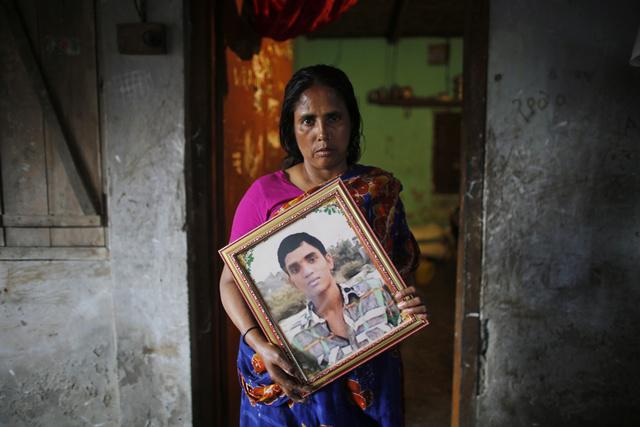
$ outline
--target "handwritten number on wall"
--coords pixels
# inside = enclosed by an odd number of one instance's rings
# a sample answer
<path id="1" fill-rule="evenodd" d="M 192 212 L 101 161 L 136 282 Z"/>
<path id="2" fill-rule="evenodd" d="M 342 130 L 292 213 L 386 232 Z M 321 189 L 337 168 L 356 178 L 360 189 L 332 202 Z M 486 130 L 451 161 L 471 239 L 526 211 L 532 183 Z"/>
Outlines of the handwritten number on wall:
<path id="1" fill-rule="evenodd" d="M 542 111 L 546 109 L 549 104 L 549 101 L 547 93 L 543 91 L 539 91 L 540 97 L 537 102 L 537 107 Z"/>
<path id="2" fill-rule="evenodd" d="M 528 123 L 535 115 L 537 111 L 544 111 L 549 106 L 551 102 L 547 93 L 543 91 L 538 91 L 538 97 L 530 97 L 526 98 L 525 102 L 520 98 L 513 99 L 512 102 L 516 106 L 518 114 Z M 566 103 L 566 97 L 562 93 L 555 96 L 554 102 L 557 107 L 563 107 Z"/>

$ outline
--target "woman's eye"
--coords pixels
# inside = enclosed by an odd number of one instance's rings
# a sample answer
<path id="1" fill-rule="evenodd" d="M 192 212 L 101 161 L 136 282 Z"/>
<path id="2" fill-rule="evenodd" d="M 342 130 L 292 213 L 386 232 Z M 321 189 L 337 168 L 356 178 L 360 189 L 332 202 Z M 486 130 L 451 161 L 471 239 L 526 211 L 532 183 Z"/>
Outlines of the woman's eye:
<path id="1" fill-rule="evenodd" d="M 307 125 L 308 126 L 313 125 L 314 121 L 313 118 L 309 118 L 303 118 L 302 123 L 303 125 Z"/>
<path id="2" fill-rule="evenodd" d="M 334 122 L 339 121 L 340 117 L 340 115 L 338 114 L 332 114 L 328 116 L 328 120 L 331 122 Z"/>

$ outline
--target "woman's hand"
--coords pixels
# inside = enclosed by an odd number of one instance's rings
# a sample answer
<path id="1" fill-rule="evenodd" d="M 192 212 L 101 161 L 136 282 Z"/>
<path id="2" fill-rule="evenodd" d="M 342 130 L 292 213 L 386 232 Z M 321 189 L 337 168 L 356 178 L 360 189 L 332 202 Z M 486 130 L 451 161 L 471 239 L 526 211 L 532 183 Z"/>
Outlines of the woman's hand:
<path id="1" fill-rule="evenodd" d="M 418 293 L 414 286 L 410 286 L 395 293 L 394 298 L 396 300 L 398 307 L 401 311 L 401 315 L 407 315 L 412 314 L 424 320 L 427 320 L 427 310 L 422 298 L 416 294 Z M 409 296 L 411 298 L 404 299 Z"/>
<path id="2" fill-rule="evenodd" d="M 302 396 L 310 393 L 310 388 L 302 385 L 293 375 L 294 371 L 291 363 L 277 346 L 270 343 L 265 337 L 260 329 L 256 327 L 256 323 L 254 318 L 236 286 L 230 270 L 225 265 L 220 281 L 220 292 L 223 305 L 227 313 L 239 331 L 248 331 L 244 337 L 246 343 L 259 355 L 272 379 L 290 399 L 296 402 L 303 402 Z"/>
<path id="3" fill-rule="evenodd" d="M 271 378 L 282 390 L 290 399 L 297 403 L 301 403 L 305 400 L 303 396 L 310 393 L 309 387 L 302 385 L 299 380 L 295 377 L 293 367 L 291 363 L 277 346 L 266 340 L 259 328 L 247 334 L 246 339 L 247 343 L 253 348 L 263 361 L 265 367 Z"/>

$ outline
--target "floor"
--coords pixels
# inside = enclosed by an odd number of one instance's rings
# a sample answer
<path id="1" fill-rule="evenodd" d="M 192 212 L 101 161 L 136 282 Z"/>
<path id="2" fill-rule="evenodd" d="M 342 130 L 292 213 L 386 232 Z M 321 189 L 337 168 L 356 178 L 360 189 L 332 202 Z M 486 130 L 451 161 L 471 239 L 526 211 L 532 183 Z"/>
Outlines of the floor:
<path id="1" fill-rule="evenodd" d="M 433 274 L 428 283 L 419 277 L 417 285 L 426 299 L 429 313 L 430 325 L 403 343 L 401 348 L 404 365 L 405 385 L 405 413 L 406 427 L 437 427 L 450 426 L 454 322 L 455 298 L 455 259 L 434 263 Z"/>

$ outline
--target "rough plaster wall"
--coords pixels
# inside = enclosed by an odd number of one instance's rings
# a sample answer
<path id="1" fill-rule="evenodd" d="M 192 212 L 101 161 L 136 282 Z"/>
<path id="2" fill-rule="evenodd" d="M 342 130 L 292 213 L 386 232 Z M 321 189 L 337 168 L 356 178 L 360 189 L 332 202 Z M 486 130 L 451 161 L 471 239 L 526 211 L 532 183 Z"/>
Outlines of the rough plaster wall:
<path id="1" fill-rule="evenodd" d="M 640 70 L 627 65 L 639 23 L 640 3 L 634 0 L 612 2 L 547 0 L 538 2 L 495 0 L 491 4 L 488 87 L 485 205 L 485 242 L 481 316 L 484 326 L 478 420 L 480 426 L 563 425 L 637 425 L 640 420 L 640 395 L 637 335 L 640 311 Z"/>
<path id="2" fill-rule="evenodd" d="M 131 1 L 103 1 L 98 4 L 99 39 L 101 46 L 98 53 L 102 80 L 102 122 L 108 194 L 111 260 L 76 262 L 0 262 L 0 425 L 33 426 L 191 425 L 190 354 L 187 298 L 184 166 L 184 83 L 182 41 L 182 2 L 166 0 L 149 3 L 149 21 L 167 23 L 170 54 L 154 57 L 118 55 L 116 47 L 116 23 L 137 21 Z"/>
<path id="3" fill-rule="evenodd" d="M 57 426 L 114 425 L 118 423 L 119 408 L 111 291 L 111 272 L 108 262 L 0 262 L 0 426 Z"/>
<path id="4" fill-rule="evenodd" d="M 103 102 L 105 149 L 109 187 L 110 234 L 117 347 L 118 374 L 121 400 L 121 420 L 123 425 L 187 425 L 191 424 L 190 354 L 188 315 L 185 215 L 184 152 L 184 92 L 182 2 L 174 0 L 148 2 L 148 21 L 165 23 L 168 29 L 168 54 L 161 56 L 130 56 L 117 54 L 115 24 L 138 21 L 133 4 L 128 1 L 104 1 L 99 3 L 99 12 L 103 80 Z"/>

